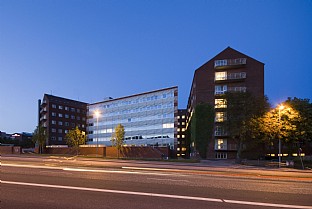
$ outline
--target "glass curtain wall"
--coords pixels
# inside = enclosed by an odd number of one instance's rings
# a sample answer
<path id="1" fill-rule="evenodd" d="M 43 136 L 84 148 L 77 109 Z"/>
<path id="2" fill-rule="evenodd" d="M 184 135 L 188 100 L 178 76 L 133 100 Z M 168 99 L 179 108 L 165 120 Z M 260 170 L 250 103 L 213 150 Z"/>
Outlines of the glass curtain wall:
<path id="1" fill-rule="evenodd" d="M 175 112 L 177 115 L 177 87 L 161 90 L 115 99 L 113 99 L 89 105 L 88 108 L 88 144 L 103 144 L 107 146 L 111 146 L 111 137 L 117 124 L 122 124 L 125 128 L 125 144 L 131 146 L 174 146 L 175 142 L 176 125 Z M 99 113 L 98 120 L 95 114 L 95 111 Z"/>

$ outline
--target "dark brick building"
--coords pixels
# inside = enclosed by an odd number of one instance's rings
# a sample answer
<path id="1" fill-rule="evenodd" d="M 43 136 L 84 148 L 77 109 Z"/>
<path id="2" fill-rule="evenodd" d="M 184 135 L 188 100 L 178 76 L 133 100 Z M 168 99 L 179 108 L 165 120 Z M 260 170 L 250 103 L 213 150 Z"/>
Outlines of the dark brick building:
<path id="1" fill-rule="evenodd" d="M 177 120 L 178 121 L 177 128 L 177 157 L 188 157 L 186 141 L 186 120 L 187 110 L 185 109 L 178 109 L 178 113 Z"/>
<path id="2" fill-rule="evenodd" d="M 226 120 L 226 101 L 222 96 L 226 92 L 249 92 L 255 96 L 264 96 L 264 64 L 240 52 L 228 47 L 220 53 L 200 67 L 195 71 L 189 97 L 187 108 L 187 126 L 188 126 L 197 104 L 203 103 L 207 103 L 215 107 L 215 119 L 214 132 L 213 136 L 207 136 L 208 144 L 207 158 L 216 158 L 220 159 L 235 158 L 236 154 L 237 146 L 234 142 L 229 139 L 222 123 Z"/>
<path id="3" fill-rule="evenodd" d="M 77 101 L 55 96 L 46 94 L 44 94 L 43 101 L 39 100 L 39 122 L 44 128 L 45 126 L 48 136 L 48 138 L 45 145 L 66 145 L 66 141 L 65 137 L 67 132 L 77 126 L 81 131 L 86 131 L 86 113 L 87 103 Z"/>

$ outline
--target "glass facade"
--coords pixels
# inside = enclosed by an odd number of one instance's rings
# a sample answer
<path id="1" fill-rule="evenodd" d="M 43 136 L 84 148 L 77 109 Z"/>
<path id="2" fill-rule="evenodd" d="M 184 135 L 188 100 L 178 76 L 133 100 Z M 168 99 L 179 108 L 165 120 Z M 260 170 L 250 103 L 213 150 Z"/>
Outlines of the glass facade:
<path id="1" fill-rule="evenodd" d="M 177 87 L 169 88 L 145 93 L 116 99 L 112 99 L 98 103 L 88 105 L 88 117 L 87 122 L 88 144 L 99 144 L 109 146 L 111 145 L 111 137 L 117 124 L 122 124 L 125 128 L 125 145 L 130 146 L 169 146 L 174 147 L 176 142 L 176 127 L 177 123 L 176 119 L 177 113 L 177 106 L 178 100 Z M 98 112 L 98 117 L 96 117 L 96 112 Z"/>

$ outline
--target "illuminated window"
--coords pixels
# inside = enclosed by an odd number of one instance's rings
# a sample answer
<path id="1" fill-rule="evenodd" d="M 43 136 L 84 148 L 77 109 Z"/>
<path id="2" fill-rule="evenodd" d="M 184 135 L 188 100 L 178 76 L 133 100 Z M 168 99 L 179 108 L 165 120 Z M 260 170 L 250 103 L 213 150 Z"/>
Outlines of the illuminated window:
<path id="1" fill-rule="evenodd" d="M 182 115 L 182 119 L 185 119 L 185 115 Z"/>
<path id="2" fill-rule="evenodd" d="M 63 117 L 63 115 L 64 114 L 60 113 L 59 112 L 58 117 Z"/>
<path id="3" fill-rule="evenodd" d="M 180 138 L 180 135 L 177 135 L 177 138 Z"/>
<path id="4" fill-rule="evenodd" d="M 62 126 L 63 124 L 63 122 L 62 121 L 58 121 L 58 125 Z"/>
<path id="5" fill-rule="evenodd" d="M 62 110 L 63 108 L 63 106 L 59 105 L 59 109 Z"/>
<path id="6" fill-rule="evenodd" d="M 174 123 L 166 123 L 168 124 L 163 124 L 163 128 L 174 128 Z"/>
<path id="7" fill-rule="evenodd" d="M 52 120 L 52 124 L 54 124 L 55 126 L 56 122 L 55 120 L 54 120 Z"/>
<path id="8" fill-rule="evenodd" d="M 52 116 L 56 116 L 56 113 L 54 112 L 52 112 Z"/>
<path id="9" fill-rule="evenodd" d="M 186 131 L 185 130 L 185 128 L 182 128 L 182 132 Z"/>
<path id="10" fill-rule="evenodd" d="M 226 105 L 227 102 L 226 99 L 215 99 L 215 108 L 226 108 L 227 107 L 227 103 Z"/>
<path id="11" fill-rule="evenodd" d="M 227 78 L 227 72 L 216 72 L 215 74 L 215 78 L 216 82 L 218 80 L 226 80 Z"/>
<path id="12" fill-rule="evenodd" d="M 183 146 L 181 150 L 183 151 L 186 151 L 186 148 L 184 147 Z"/>
<path id="13" fill-rule="evenodd" d="M 177 132 L 180 132 L 180 128 L 177 128 Z"/>
<path id="14" fill-rule="evenodd" d="M 218 150 L 226 150 L 227 148 L 227 139 L 216 139 L 215 142 L 215 149 Z"/>
<path id="15" fill-rule="evenodd" d="M 182 138 L 185 138 L 185 135 L 182 135 Z"/>
<path id="16" fill-rule="evenodd" d="M 215 121 L 218 122 L 222 122 L 226 120 L 226 112 L 216 112 L 216 114 Z"/>

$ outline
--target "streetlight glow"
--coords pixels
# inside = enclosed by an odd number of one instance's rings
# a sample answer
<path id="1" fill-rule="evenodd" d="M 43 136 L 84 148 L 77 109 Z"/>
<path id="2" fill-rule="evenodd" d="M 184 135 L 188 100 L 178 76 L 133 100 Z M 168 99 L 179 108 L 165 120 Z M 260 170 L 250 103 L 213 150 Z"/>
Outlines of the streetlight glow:
<path id="1" fill-rule="evenodd" d="M 278 113 L 278 117 L 279 127 L 281 123 L 281 110 L 282 110 L 286 107 L 282 104 L 280 104 L 278 108 L 279 112 Z M 281 166 L 281 154 L 282 156 L 281 151 L 281 140 L 279 137 L 279 152 L 278 156 L 279 162 L 279 169 Z M 280 129 L 279 131 L 281 131 Z"/>

